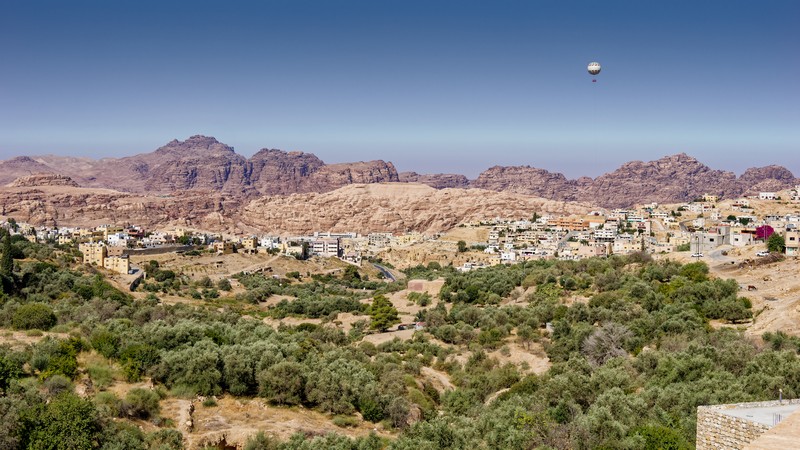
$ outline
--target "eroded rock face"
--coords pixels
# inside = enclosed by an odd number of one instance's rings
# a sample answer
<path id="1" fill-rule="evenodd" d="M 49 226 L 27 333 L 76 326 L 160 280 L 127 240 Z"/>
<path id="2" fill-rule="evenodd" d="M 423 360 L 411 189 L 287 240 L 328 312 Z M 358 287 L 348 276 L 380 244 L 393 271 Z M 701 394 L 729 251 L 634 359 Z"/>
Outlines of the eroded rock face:
<path id="1" fill-rule="evenodd" d="M 306 233 L 318 230 L 371 232 L 382 231 L 398 232 L 415 231 L 432 233 L 450 229 L 461 223 L 476 220 L 490 219 L 498 216 L 528 218 L 535 212 L 564 214 L 585 213 L 591 210 L 590 205 L 553 201 L 526 195 L 475 189 L 446 189 L 438 190 L 424 184 L 398 183 L 382 183 L 378 184 L 354 184 L 326 193 L 295 194 L 287 197 L 264 197 L 251 201 L 243 210 L 240 219 L 243 223 L 258 229 L 295 233 Z"/>
<path id="2" fill-rule="evenodd" d="M 59 186 L 13 187 L 0 188 L 0 214 L 36 225 L 59 226 L 91 226 L 109 223 L 121 224 L 132 223 L 151 228 L 179 225 L 191 226 L 212 231 L 280 233 L 307 233 L 315 231 L 356 231 L 360 232 L 387 231 L 395 232 L 416 231 L 431 233 L 445 231 L 467 221 L 490 219 L 498 216 L 528 218 L 535 212 L 564 214 L 585 213 L 592 209 L 589 205 L 559 202 L 524 195 L 475 189 L 435 189 L 426 185 L 405 183 L 374 183 L 349 185 L 328 193 L 306 193 L 287 196 L 265 196 L 243 203 L 236 197 L 208 191 L 189 191 L 173 196 L 142 195 L 108 190 Z"/>
<path id="3" fill-rule="evenodd" d="M 69 177 L 58 174 L 48 173 L 40 173 L 18 178 L 9 186 L 14 187 L 50 186 L 65 186 L 78 187 L 78 184 L 76 183 Z"/>
<path id="4" fill-rule="evenodd" d="M 391 163 L 380 161 L 345 163 L 327 165 L 313 154 L 298 152 L 285 152 L 273 149 L 263 149 L 249 159 L 235 153 L 233 148 L 210 137 L 197 135 L 182 141 L 174 140 L 152 152 L 121 158 L 107 158 L 99 160 L 56 156 L 39 157 L 40 162 L 24 157 L 0 163 L 9 166 L 7 172 L 16 175 L 7 182 L 32 172 L 56 172 L 70 176 L 84 186 L 113 189 L 125 192 L 167 194 L 178 191 L 195 190 L 208 190 L 248 198 L 261 194 L 284 195 L 300 192 L 323 192 L 332 190 L 347 184 L 398 181 L 397 172 Z"/>
<path id="5" fill-rule="evenodd" d="M 187 225 L 210 230 L 235 230 L 237 213 L 241 210 L 241 199 L 215 192 L 193 191 L 174 196 L 163 196 L 141 195 L 105 189 L 95 189 L 66 186 L 37 186 L 33 187 L 10 187 L 0 188 L 0 215 L 8 216 L 35 225 L 58 226 L 94 226 L 109 223 L 119 224 L 132 223 L 151 228 L 169 225 Z"/>
<path id="6" fill-rule="evenodd" d="M 561 174 L 526 166 L 494 167 L 481 174 L 470 186 L 494 190 L 517 192 L 555 199 L 584 201 L 606 207 L 626 207 L 650 202 L 667 203 L 689 201 L 705 193 L 713 194 L 728 198 L 740 196 L 747 192 L 762 190 L 773 191 L 792 187 L 797 181 L 791 172 L 780 166 L 769 166 L 761 168 L 749 169 L 740 177 L 731 172 L 712 169 L 690 156 L 680 153 L 649 162 L 637 161 L 628 162 L 614 171 L 594 179 L 583 177 L 576 180 L 568 180 Z"/>
<path id="7" fill-rule="evenodd" d="M 262 194 L 274 195 L 278 194 L 282 195 L 305 191 L 304 181 L 313 173 L 325 166 L 324 162 L 312 154 L 301 152 L 286 152 L 275 149 L 262 149 L 251 157 L 249 161 L 252 167 L 251 178 L 252 185 Z"/>
<path id="8" fill-rule="evenodd" d="M 122 158 L 91 159 L 58 156 L 22 157 L 0 162 L 0 184 L 9 183 L 20 177 L 43 172 L 62 174 L 71 178 L 81 186 L 135 193 L 168 194 L 196 191 L 209 191 L 235 197 L 242 201 L 264 195 L 289 195 L 294 193 L 327 192 L 352 184 L 396 182 L 423 183 L 438 189 L 466 187 L 529 195 L 561 201 L 581 201 L 604 207 L 626 207 L 649 202 L 669 203 L 688 201 L 707 192 L 728 198 L 761 191 L 775 191 L 791 187 L 799 182 L 790 171 L 778 165 L 748 169 L 738 178 L 731 172 L 714 170 L 683 153 L 648 162 L 633 161 L 595 179 L 588 178 L 568 179 L 562 174 L 528 166 L 495 166 L 485 171 L 471 182 L 461 174 L 420 174 L 413 172 L 399 174 L 392 163 L 380 160 L 365 162 L 326 164 L 313 154 L 272 149 L 263 149 L 248 159 L 236 154 L 233 148 L 210 137 L 197 135 L 183 141 L 173 140 L 153 152 Z"/>
<path id="9" fill-rule="evenodd" d="M 414 183 L 422 183 L 437 189 L 454 188 L 465 188 L 469 187 L 469 180 L 466 176 L 458 174 L 419 174 L 415 172 L 402 172 L 398 174 L 399 182 Z"/>
<path id="10" fill-rule="evenodd" d="M 577 199 L 576 192 L 576 181 L 568 180 L 562 173 L 553 173 L 546 170 L 527 166 L 495 166 L 479 174 L 477 179 L 470 183 L 470 187 L 499 191 L 505 191 L 533 195 L 549 199 L 573 201 Z"/>

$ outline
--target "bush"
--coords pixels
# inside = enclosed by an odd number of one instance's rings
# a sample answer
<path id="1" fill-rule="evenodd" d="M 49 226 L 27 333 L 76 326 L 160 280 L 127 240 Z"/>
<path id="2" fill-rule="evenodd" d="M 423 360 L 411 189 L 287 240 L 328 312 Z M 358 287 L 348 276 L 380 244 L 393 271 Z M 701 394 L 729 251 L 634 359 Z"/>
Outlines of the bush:
<path id="1" fill-rule="evenodd" d="M 45 304 L 39 303 L 31 303 L 20 306 L 15 312 L 12 319 L 12 325 L 18 329 L 35 329 L 48 330 L 54 326 L 57 320 L 52 308 Z"/>
<path id="2" fill-rule="evenodd" d="M 135 388 L 130 390 L 121 404 L 120 411 L 121 415 L 143 419 L 148 419 L 157 416 L 160 410 L 159 402 L 160 398 L 156 392 L 152 390 L 139 388 Z"/>
<path id="3" fill-rule="evenodd" d="M 336 415 L 332 420 L 333 424 L 339 427 L 344 428 L 349 428 L 347 427 L 353 428 L 359 426 L 359 419 L 353 416 L 340 415 Z"/>

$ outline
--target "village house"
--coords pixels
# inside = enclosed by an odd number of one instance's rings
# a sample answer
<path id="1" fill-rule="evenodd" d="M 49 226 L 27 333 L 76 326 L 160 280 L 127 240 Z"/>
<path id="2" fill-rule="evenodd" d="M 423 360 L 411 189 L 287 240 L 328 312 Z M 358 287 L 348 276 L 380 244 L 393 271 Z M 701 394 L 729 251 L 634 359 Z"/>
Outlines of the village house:
<path id="1" fill-rule="evenodd" d="M 759 200 L 775 200 L 777 196 L 775 192 L 759 192 L 758 197 Z"/>
<path id="2" fill-rule="evenodd" d="M 252 254 L 256 253 L 259 246 L 259 242 L 258 238 L 254 236 L 251 236 L 240 239 L 240 245 L 243 252 L 244 253 Z"/>
<path id="3" fill-rule="evenodd" d="M 214 242 L 210 245 L 210 249 L 216 252 L 218 255 L 223 254 L 229 254 L 234 252 L 235 248 L 235 244 L 233 242 L 225 240 L 227 241 L 218 241 Z"/>
<path id="4" fill-rule="evenodd" d="M 367 235 L 368 242 L 370 246 L 381 248 L 386 247 L 390 245 L 393 234 L 384 232 L 385 233 L 371 233 Z"/>
<path id="5" fill-rule="evenodd" d="M 784 238 L 785 242 L 785 254 L 789 256 L 800 256 L 800 231 L 796 228 L 787 228 L 785 234 Z"/>

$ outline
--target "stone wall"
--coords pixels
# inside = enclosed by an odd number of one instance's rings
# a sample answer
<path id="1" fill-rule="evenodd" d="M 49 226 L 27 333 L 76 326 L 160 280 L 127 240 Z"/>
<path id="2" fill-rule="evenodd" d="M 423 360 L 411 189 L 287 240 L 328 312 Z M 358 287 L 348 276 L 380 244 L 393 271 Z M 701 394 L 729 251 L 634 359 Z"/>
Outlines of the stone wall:
<path id="1" fill-rule="evenodd" d="M 699 406 L 697 410 L 697 431 L 696 450 L 738 450 L 757 438 L 770 429 L 773 425 L 767 425 L 725 414 L 723 411 L 727 409 L 762 408 L 790 404 L 800 404 L 800 398 L 781 402 L 775 401 L 703 406 Z"/>

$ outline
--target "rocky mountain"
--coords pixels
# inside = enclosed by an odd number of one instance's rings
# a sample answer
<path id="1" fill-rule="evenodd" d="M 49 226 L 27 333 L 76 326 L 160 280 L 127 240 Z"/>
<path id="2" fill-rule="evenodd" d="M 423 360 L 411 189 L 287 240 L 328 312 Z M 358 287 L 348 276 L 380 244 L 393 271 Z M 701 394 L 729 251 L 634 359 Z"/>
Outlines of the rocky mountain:
<path id="1" fill-rule="evenodd" d="M 635 161 L 626 163 L 614 171 L 592 179 L 587 177 L 571 180 L 561 174 L 527 166 L 493 167 L 482 173 L 469 186 L 491 190 L 515 192 L 559 200 L 589 202 L 606 207 L 626 207 L 650 202 L 667 203 L 689 201 L 705 193 L 714 194 L 729 198 L 761 190 L 777 190 L 789 188 L 799 182 L 787 168 L 779 166 L 771 166 L 747 169 L 739 178 L 731 172 L 712 169 L 690 156 L 682 153 L 647 162 Z"/>
<path id="2" fill-rule="evenodd" d="M 18 178 L 38 173 L 53 173 L 67 176 L 82 186 L 89 188 L 105 188 L 125 192 L 163 195 L 193 191 L 221 193 L 244 200 L 264 195 L 283 196 L 297 193 L 328 192 L 347 185 L 391 182 L 422 183 L 437 189 L 470 188 L 535 196 L 554 200 L 587 202 L 604 207 L 625 207 L 648 202 L 669 203 L 687 201 L 705 193 L 729 197 L 766 190 L 771 191 L 788 188 L 800 182 L 789 170 L 778 165 L 747 169 L 739 178 L 732 172 L 711 169 L 696 159 L 683 153 L 669 156 L 653 161 L 631 161 L 613 171 L 593 179 L 586 177 L 570 180 L 562 174 L 528 166 L 497 166 L 489 168 L 472 181 L 459 174 L 421 174 L 414 172 L 398 173 L 393 163 L 380 160 L 362 162 L 327 164 L 311 153 L 263 149 L 248 159 L 236 153 L 233 148 L 210 137 L 197 135 L 182 141 L 174 140 L 152 152 L 121 158 L 92 159 L 57 156 L 20 157 L 0 162 L 0 186 Z"/>
<path id="3" fill-rule="evenodd" d="M 409 183 L 420 183 L 425 184 L 437 189 L 454 188 L 465 188 L 469 187 L 469 180 L 466 176 L 458 174 L 419 174 L 415 172 L 403 172 L 399 174 L 399 181 Z"/>
<path id="4" fill-rule="evenodd" d="M 477 179 L 470 183 L 471 187 L 496 191 L 505 191 L 538 196 L 551 199 L 573 201 L 577 200 L 576 183 L 572 180 L 568 180 L 562 173 L 553 173 L 546 170 L 527 166 L 495 166 L 479 174 Z"/>
<path id="5" fill-rule="evenodd" d="M 174 140 L 152 152 L 121 158 L 106 158 L 97 160 L 48 155 L 34 158 L 22 157 L 0 163 L 0 168 L 6 168 L 0 180 L 7 183 L 21 176 L 37 172 L 53 172 L 69 176 L 83 186 L 114 189 L 124 192 L 166 194 L 178 191 L 204 190 L 246 197 L 261 195 L 284 195 L 299 192 L 326 192 L 351 183 L 398 181 L 397 171 L 391 163 L 380 161 L 345 163 L 327 165 L 313 154 L 267 149 L 263 149 L 248 159 L 236 153 L 233 148 L 218 141 L 212 137 L 197 135 L 182 141 Z"/>
<path id="6" fill-rule="evenodd" d="M 14 181 L 19 178 L 39 173 L 56 173 L 53 169 L 48 166 L 29 157 L 25 156 L 20 156 L 9 160 L 4 161 L 0 161 L 0 185 L 5 185 Z"/>

